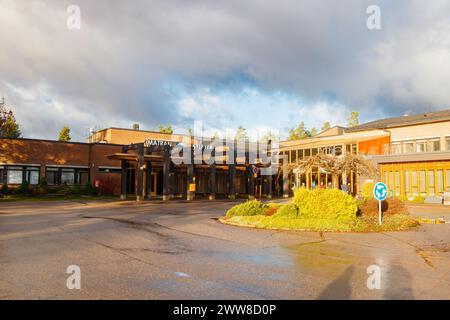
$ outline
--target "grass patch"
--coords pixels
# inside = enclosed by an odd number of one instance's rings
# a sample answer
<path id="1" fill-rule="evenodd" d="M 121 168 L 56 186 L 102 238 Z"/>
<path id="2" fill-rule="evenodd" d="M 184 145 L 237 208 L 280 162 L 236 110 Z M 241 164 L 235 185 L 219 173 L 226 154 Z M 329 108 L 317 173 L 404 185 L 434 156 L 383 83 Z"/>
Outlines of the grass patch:
<path id="1" fill-rule="evenodd" d="M 374 232 L 407 230 L 413 227 L 418 226 L 418 222 L 407 215 L 394 215 L 385 217 L 381 226 L 378 225 L 378 221 L 376 217 L 362 217 L 352 220 L 321 219 L 315 218 L 295 218 L 271 216 L 258 215 L 256 216 L 236 216 L 222 219 L 223 223 L 233 224 L 241 226 L 253 227 L 265 229 L 282 229 L 291 230 L 314 231 L 354 232 Z"/>
<path id="2" fill-rule="evenodd" d="M 352 231 L 348 224 L 343 221 L 328 219 L 317 219 L 297 218 L 295 219 L 282 217 L 262 216 L 237 216 L 231 218 L 225 219 L 226 223 L 242 225 L 243 226 L 248 226 L 266 229 L 277 229 L 300 230 L 323 231 Z"/>
<path id="3" fill-rule="evenodd" d="M 383 217 L 383 222 L 381 226 L 378 225 L 378 217 L 374 216 L 364 216 L 353 219 L 346 219 L 308 218 L 295 217 L 291 215 L 278 214 L 278 212 L 271 215 L 266 214 L 262 215 L 242 216 L 222 217 L 221 221 L 227 224 L 264 229 L 298 230 L 305 231 L 323 231 L 346 232 L 374 232 L 399 231 L 408 230 L 419 225 L 418 222 L 406 214 L 401 214 L 387 215 Z M 288 205 L 281 208 L 287 208 Z"/>

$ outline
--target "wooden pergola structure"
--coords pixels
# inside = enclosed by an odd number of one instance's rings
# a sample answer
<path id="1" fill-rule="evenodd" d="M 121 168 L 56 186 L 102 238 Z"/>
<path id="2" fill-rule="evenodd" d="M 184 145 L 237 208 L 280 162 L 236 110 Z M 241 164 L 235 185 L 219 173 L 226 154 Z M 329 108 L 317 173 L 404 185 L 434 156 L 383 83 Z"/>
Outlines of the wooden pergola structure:
<path id="1" fill-rule="evenodd" d="M 108 156 L 108 159 L 121 160 L 121 199 L 126 199 L 127 195 L 127 165 L 132 162 L 136 167 L 135 176 L 136 186 L 135 190 L 136 200 L 140 201 L 151 198 L 151 172 L 152 168 L 162 168 L 162 196 L 163 200 L 168 200 L 174 197 L 174 175 L 184 180 L 182 185 L 187 189 L 180 192 L 185 195 L 187 200 L 194 200 L 196 193 L 196 175 L 204 174 L 207 178 L 205 185 L 206 192 L 210 200 L 215 200 L 218 186 L 223 187 L 218 185 L 217 176 L 218 169 L 223 173 L 227 173 L 227 179 L 226 183 L 228 190 L 226 190 L 229 199 L 234 199 L 244 190 L 250 200 L 255 197 L 255 180 L 258 175 L 254 173 L 263 167 L 263 165 L 237 162 L 237 155 L 236 148 L 234 149 L 233 160 L 228 164 L 208 164 L 203 161 L 199 163 L 175 165 L 173 162 L 174 158 L 171 155 L 172 145 L 168 144 L 156 145 L 152 145 L 148 146 L 143 143 L 137 143 L 122 147 L 121 153 L 115 153 Z M 264 188 L 264 195 L 268 198 L 272 198 L 273 194 L 274 176 L 277 178 L 280 175 L 269 175 L 260 177 L 261 188 Z M 287 174 L 283 174 L 283 196 L 287 197 L 289 193 L 289 189 Z M 194 153 L 194 147 L 192 144 L 191 148 L 192 156 Z M 249 159 L 249 154 L 247 151 L 245 159 Z M 236 187 L 238 184 L 240 188 L 239 193 Z M 237 171 L 239 174 L 239 181 L 237 181 Z M 182 170 L 183 174 L 181 178 L 180 170 Z M 220 183 L 225 184 L 222 178 Z"/>

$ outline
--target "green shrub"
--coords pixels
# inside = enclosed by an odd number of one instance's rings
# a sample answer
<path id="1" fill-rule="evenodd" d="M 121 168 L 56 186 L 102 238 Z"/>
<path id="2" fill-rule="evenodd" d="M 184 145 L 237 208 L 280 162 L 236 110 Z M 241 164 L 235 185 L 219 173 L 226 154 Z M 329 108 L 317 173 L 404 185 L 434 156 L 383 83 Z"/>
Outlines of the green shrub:
<path id="1" fill-rule="evenodd" d="M 79 185 L 74 185 L 76 186 L 73 186 L 71 191 L 73 195 L 81 195 L 86 193 L 86 189 Z"/>
<path id="2" fill-rule="evenodd" d="M 299 210 L 298 206 L 294 203 L 291 202 L 291 203 L 281 206 L 278 210 L 273 216 L 275 218 L 283 218 L 294 219 L 299 218 Z"/>
<path id="3" fill-rule="evenodd" d="M 49 194 L 57 194 L 59 192 L 59 188 L 49 188 L 48 191 Z"/>
<path id="4" fill-rule="evenodd" d="M 269 206 L 261 203 L 260 201 L 256 200 L 252 200 L 235 206 L 228 210 L 226 214 L 227 217 L 242 216 L 250 216 L 261 215 L 265 213 Z"/>
<path id="5" fill-rule="evenodd" d="M 362 184 L 362 195 L 364 199 L 370 199 L 374 198 L 373 191 L 375 184 L 374 182 L 367 182 Z"/>
<path id="6" fill-rule="evenodd" d="M 300 188 L 295 191 L 294 196 L 294 202 L 299 208 L 301 218 L 333 219 L 351 220 L 356 219 L 357 207 L 355 199 L 350 195 L 343 192 L 337 189 L 322 189 L 308 190 L 304 188 Z"/>
<path id="7" fill-rule="evenodd" d="M 42 195 L 46 195 L 49 191 L 48 185 L 47 181 L 45 177 L 44 177 L 40 180 L 38 188 L 38 194 Z"/>
<path id="8" fill-rule="evenodd" d="M 56 189 L 58 194 L 59 193 L 62 194 L 66 196 L 71 195 L 73 191 L 72 192 L 72 188 L 65 183 L 64 184 Z"/>
<path id="9" fill-rule="evenodd" d="M 304 203 L 310 201 L 311 195 L 311 191 L 304 187 L 302 187 L 297 189 L 296 190 L 295 188 L 293 201 L 298 205 L 301 203 Z"/>
<path id="10" fill-rule="evenodd" d="M 89 181 L 85 184 L 84 189 L 84 191 L 86 195 L 97 195 L 98 191 L 97 187 L 96 189 Z"/>
<path id="11" fill-rule="evenodd" d="M 29 183 L 27 181 L 23 181 L 21 184 L 15 191 L 16 194 L 29 194 L 30 192 Z"/>
<path id="12" fill-rule="evenodd" d="M 10 191 L 6 183 L 4 183 L 1 188 L 0 193 L 0 194 L 4 195 L 8 195 Z"/>
<path id="13" fill-rule="evenodd" d="M 413 202 L 418 203 L 424 203 L 425 199 L 424 197 L 419 195 L 420 196 L 417 196 L 413 198 Z"/>

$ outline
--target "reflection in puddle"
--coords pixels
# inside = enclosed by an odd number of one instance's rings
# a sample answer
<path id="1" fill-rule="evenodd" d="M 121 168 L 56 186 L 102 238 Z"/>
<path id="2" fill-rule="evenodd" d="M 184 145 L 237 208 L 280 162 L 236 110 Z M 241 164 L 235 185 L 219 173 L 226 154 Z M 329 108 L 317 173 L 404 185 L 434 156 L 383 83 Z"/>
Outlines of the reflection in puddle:
<path id="1" fill-rule="evenodd" d="M 321 273 L 328 272 L 339 273 L 344 266 L 353 265 L 355 262 L 355 257 L 352 255 L 337 251 L 325 242 L 314 242 L 287 247 L 288 251 L 293 255 L 293 261 L 299 268 L 302 273 Z"/>
<path id="2" fill-rule="evenodd" d="M 280 255 L 272 254 L 268 252 L 261 253 L 262 249 L 257 252 L 224 252 L 219 254 L 227 259 L 237 260 L 242 263 L 252 263 L 260 265 L 265 265 L 279 267 L 287 267 L 292 266 L 292 262 L 289 258 L 284 255 Z"/>
<path id="3" fill-rule="evenodd" d="M 182 272 L 175 272 L 175 275 L 178 277 L 180 277 L 187 278 L 191 276 L 187 274 Z"/>

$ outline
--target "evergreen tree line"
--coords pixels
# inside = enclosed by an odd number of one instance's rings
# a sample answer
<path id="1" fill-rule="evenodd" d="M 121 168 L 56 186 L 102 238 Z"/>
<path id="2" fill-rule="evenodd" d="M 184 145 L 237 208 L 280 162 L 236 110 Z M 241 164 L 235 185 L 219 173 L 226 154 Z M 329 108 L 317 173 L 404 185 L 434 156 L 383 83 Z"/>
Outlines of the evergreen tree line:
<path id="1" fill-rule="evenodd" d="M 0 138 L 18 138 L 22 135 L 20 127 L 15 118 L 11 109 L 8 109 L 3 98 L 0 104 Z M 296 127 L 289 129 L 288 140 L 298 140 L 316 136 L 319 132 L 317 128 L 314 127 L 310 129 L 307 129 L 303 121 Z M 58 141 L 68 142 L 71 140 L 70 129 L 68 126 L 64 126 L 59 133 Z M 347 126 L 352 127 L 359 125 L 359 112 L 353 111 L 349 116 Z M 159 132 L 171 134 L 173 133 L 173 129 L 172 125 L 159 125 Z M 236 133 L 236 137 L 241 139 L 247 137 L 246 129 L 240 125 Z M 331 128 L 331 123 L 327 121 L 323 123 L 320 133 Z"/>

